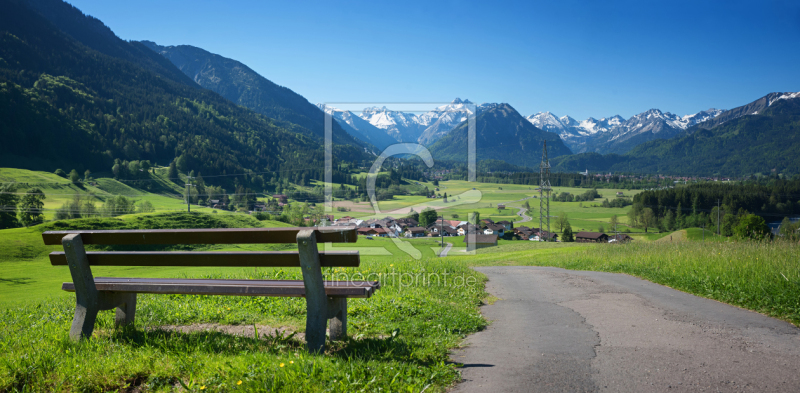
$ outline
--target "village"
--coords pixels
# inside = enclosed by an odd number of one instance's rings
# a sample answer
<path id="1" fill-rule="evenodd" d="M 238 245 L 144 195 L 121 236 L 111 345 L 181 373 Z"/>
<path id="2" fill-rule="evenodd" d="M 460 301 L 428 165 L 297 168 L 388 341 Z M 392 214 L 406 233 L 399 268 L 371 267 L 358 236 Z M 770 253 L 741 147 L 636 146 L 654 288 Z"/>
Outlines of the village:
<path id="1" fill-rule="evenodd" d="M 375 237 L 404 238 L 439 237 L 465 237 L 464 242 L 469 244 L 474 237 L 466 235 L 474 235 L 475 248 L 498 246 L 498 239 L 528 241 L 539 241 L 560 242 L 561 240 L 557 233 L 525 226 L 519 226 L 515 227 L 513 222 L 505 220 L 495 222 L 489 218 L 479 219 L 477 225 L 468 221 L 446 220 L 441 216 L 426 226 L 421 224 L 415 219 L 410 217 L 397 219 L 388 216 L 382 219 L 372 219 L 364 220 L 348 216 L 335 219 L 328 215 L 322 222 L 322 226 L 345 227 L 355 227 L 358 235 L 364 236 L 368 239 Z M 608 234 L 597 232 L 578 232 L 574 237 L 574 242 L 587 243 L 621 243 L 633 240 L 628 234 Z"/>

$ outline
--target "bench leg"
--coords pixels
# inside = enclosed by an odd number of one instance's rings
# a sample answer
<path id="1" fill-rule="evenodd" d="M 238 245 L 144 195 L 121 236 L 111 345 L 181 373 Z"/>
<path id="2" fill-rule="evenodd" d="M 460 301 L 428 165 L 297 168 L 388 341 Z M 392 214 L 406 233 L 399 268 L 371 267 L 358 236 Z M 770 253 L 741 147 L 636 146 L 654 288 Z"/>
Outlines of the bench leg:
<path id="1" fill-rule="evenodd" d="M 324 286 L 316 240 L 315 230 L 302 230 L 296 235 L 300 260 L 301 269 L 303 276 L 307 306 L 306 339 L 308 351 L 312 353 L 322 353 L 325 349 L 325 328 L 327 324 L 327 299 Z"/>
<path id="2" fill-rule="evenodd" d="M 135 317 L 136 305 L 137 297 L 136 293 L 126 293 L 118 295 L 121 303 L 117 305 L 115 315 L 115 324 L 119 327 L 133 325 Z"/>
<path id="3" fill-rule="evenodd" d="M 76 296 L 76 307 L 73 322 L 70 331 L 70 338 L 75 341 L 85 338 L 91 338 L 98 311 L 100 310 L 100 296 L 97 291 L 80 234 L 68 234 L 62 238 L 62 242 L 75 288 Z"/>
<path id="4" fill-rule="evenodd" d="M 94 326 L 99 309 L 98 307 L 79 303 L 76 303 L 75 312 L 69 335 L 72 340 L 77 341 L 84 338 L 90 338 L 92 334 Z"/>
<path id="5" fill-rule="evenodd" d="M 329 298 L 328 303 L 328 308 L 330 315 L 330 339 L 333 341 L 342 340 L 346 338 L 347 334 L 347 297 L 335 297 L 333 298 Z"/>

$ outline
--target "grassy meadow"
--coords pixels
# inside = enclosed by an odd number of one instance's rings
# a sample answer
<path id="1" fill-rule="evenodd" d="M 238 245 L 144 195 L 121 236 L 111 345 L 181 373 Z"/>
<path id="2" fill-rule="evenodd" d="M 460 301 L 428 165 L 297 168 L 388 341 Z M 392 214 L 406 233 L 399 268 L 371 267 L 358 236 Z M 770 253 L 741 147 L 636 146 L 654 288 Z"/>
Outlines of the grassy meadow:
<path id="1" fill-rule="evenodd" d="M 93 340 L 73 344 L 67 337 L 74 307 L 74 294 L 60 291 L 61 282 L 72 280 L 67 268 L 51 266 L 46 254 L 61 247 L 42 245 L 41 233 L 46 230 L 286 226 L 280 222 L 260 221 L 244 214 L 207 214 L 208 208 L 187 213 L 165 212 L 183 204 L 171 192 L 153 193 L 109 179 L 97 179 L 98 186 L 77 187 L 56 176 L 40 172 L 0 169 L 0 180 L 46 184 L 47 203 L 56 208 L 77 192 L 103 197 L 113 195 L 136 195 L 155 204 L 157 213 L 51 222 L 32 227 L 0 230 L 0 392 L 27 391 L 366 391 L 443 392 L 460 378 L 456 365 L 449 363 L 448 351 L 460 345 L 465 336 L 484 328 L 488 322 L 480 315 L 485 277 L 469 267 L 491 265 L 530 265 L 624 273 L 800 324 L 800 244 L 736 241 L 694 228 L 668 233 L 631 233 L 635 240 L 629 244 L 548 243 L 500 240 L 497 247 L 481 249 L 474 255 L 463 254 L 463 236 L 444 239 L 454 245 L 447 258 L 438 258 L 438 238 L 404 239 L 399 247 L 392 239 L 360 237 L 355 244 L 323 244 L 320 249 L 359 250 L 362 262 L 359 268 L 325 269 L 325 276 L 336 279 L 363 278 L 381 280 L 382 288 L 372 298 L 349 300 L 348 340 L 330 344 L 324 355 L 307 355 L 302 338 L 305 324 L 305 299 L 299 298 L 140 295 L 135 329 L 115 330 L 111 312 L 101 312 Z M 464 219 L 474 210 L 484 218 L 520 221 L 517 212 L 527 198 L 538 194 L 529 186 L 442 181 L 438 192 L 459 195 L 474 188 L 482 193 L 482 200 L 465 206 L 414 196 L 403 196 L 379 203 L 382 211 L 429 205 L 440 207 L 446 219 Z M 96 267 L 95 276 L 301 279 L 299 268 L 264 268 Z M 591 202 L 551 202 L 551 215 L 567 214 L 574 231 L 595 231 L 615 214 L 624 224 L 628 208 L 597 208 L 602 199 Z M 293 244 L 276 245 L 208 245 L 189 248 L 197 250 L 270 250 L 295 249 Z M 215 330 L 177 331 L 177 326 L 235 327 L 247 333 L 239 334 Z M 533 222 L 516 225 L 538 226 L 538 199 L 530 198 Z M 336 216 L 368 216 L 370 204 L 361 202 L 364 212 L 336 212 Z M 597 190 L 606 198 L 613 199 L 617 191 L 632 195 L 628 190 Z M 558 188 L 553 191 L 580 194 L 586 189 Z M 497 211 L 496 204 L 505 203 L 508 209 Z M 164 180 L 156 173 L 154 183 Z"/>
<path id="2" fill-rule="evenodd" d="M 455 366 L 448 362 L 447 353 L 467 335 L 487 325 L 477 309 L 485 295 L 482 275 L 468 268 L 467 261 L 445 263 L 434 255 L 434 240 L 416 239 L 408 243 L 420 251 L 423 258 L 414 260 L 398 249 L 390 239 L 360 240 L 348 247 L 368 253 L 375 249 L 384 250 L 376 255 L 362 257 L 361 268 L 326 269 L 325 276 L 339 279 L 356 274 L 383 282 L 381 290 L 370 299 L 350 299 L 348 306 L 348 340 L 330 344 L 324 355 L 308 355 L 304 349 L 304 341 L 287 332 L 303 332 L 305 321 L 305 302 L 304 298 L 140 295 L 135 329 L 114 330 L 112 312 L 101 312 L 93 339 L 75 344 L 67 338 L 74 308 L 74 294 L 60 292 L 60 282 L 71 280 L 67 269 L 50 266 L 46 254 L 59 248 L 41 246 L 41 231 L 52 229 L 91 228 L 100 229 L 154 227 L 249 227 L 283 225 L 275 222 L 260 222 L 247 216 L 171 213 L 53 222 L 30 228 L 0 231 L 0 266 L 3 270 L 0 295 L 0 391 L 260 391 L 441 391 L 459 378 Z M 302 279 L 299 268 L 113 268 L 93 268 L 94 275 L 162 277 Z M 254 326 L 252 335 L 243 336 L 218 332 L 201 331 L 182 333 L 167 328 L 195 324 Z M 291 249 L 293 245 L 230 245 L 199 248 L 221 250 Z M 431 279 L 431 274 L 446 276 L 446 280 L 420 282 L 416 277 Z M 285 335 L 270 328 L 288 329 Z"/>

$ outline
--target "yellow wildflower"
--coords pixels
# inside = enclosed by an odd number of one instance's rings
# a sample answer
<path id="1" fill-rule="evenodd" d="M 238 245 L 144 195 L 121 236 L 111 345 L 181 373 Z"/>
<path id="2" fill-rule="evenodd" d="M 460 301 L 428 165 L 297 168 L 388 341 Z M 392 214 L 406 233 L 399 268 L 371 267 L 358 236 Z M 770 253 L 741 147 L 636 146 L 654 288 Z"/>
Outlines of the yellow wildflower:
<path id="1" fill-rule="evenodd" d="M 284 367 L 286 365 L 284 363 L 280 363 L 280 367 Z"/>
<path id="2" fill-rule="evenodd" d="M 203 390 L 207 387 L 204 385 L 200 387 L 200 390 Z"/>
<path id="3" fill-rule="evenodd" d="M 237 383 L 237 385 L 241 385 L 242 383 L 242 382 L 240 379 Z"/>
<path id="4" fill-rule="evenodd" d="M 290 360 L 290 364 L 293 364 L 295 362 L 291 361 Z"/>

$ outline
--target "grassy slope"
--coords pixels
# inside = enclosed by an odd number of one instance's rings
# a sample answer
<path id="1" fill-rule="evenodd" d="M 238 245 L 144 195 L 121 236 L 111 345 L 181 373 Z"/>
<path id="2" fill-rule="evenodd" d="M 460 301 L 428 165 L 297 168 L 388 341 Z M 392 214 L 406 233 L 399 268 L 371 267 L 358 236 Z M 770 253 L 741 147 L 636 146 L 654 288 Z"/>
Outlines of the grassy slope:
<path id="1" fill-rule="evenodd" d="M 110 178 L 99 178 L 95 180 L 97 186 L 79 184 L 74 184 L 52 173 L 10 168 L 0 168 L 0 183 L 7 182 L 17 183 L 18 193 L 23 193 L 35 187 L 39 188 L 47 195 L 44 201 L 45 219 L 53 219 L 56 209 L 60 208 L 65 202 L 71 201 L 76 194 L 84 198 L 90 197 L 98 208 L 109 198 L 118 195 L 122 195 L 137 202 L 148 201 L 152 203 L 156 212 L 185 211 L 186 205 L 182 199 L 182 189 L 172 182 L 165 180 L 166 169 L 157 170 L 157 174 L 149 174 L 147 179 L 137 182 L 124 183 Z M 212 209 L 193 205 L 192 210 L 208 212 Z M 148 187 L 152 192 L 145 191 Z M 141 188 L 130 186 L 132 185 L 140 186 Z"/>

